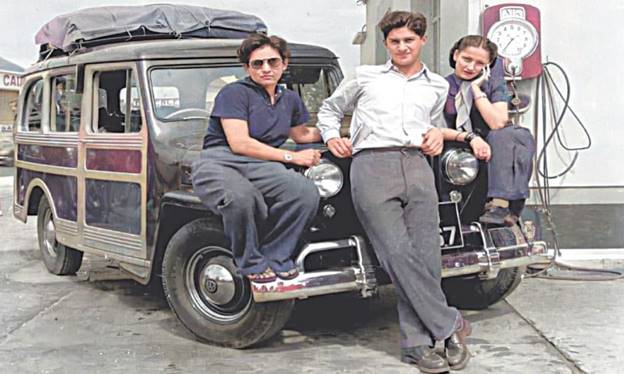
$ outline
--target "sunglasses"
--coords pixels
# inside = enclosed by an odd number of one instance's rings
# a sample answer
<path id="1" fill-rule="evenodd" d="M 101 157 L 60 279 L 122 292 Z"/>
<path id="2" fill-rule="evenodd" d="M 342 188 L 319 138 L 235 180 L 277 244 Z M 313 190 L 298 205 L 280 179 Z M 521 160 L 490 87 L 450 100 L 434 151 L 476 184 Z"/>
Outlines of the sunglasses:
<path id="1" fill-rule="evenodd" d="M 282 59 L 278 57 L 272 57 L 274 58 L 262 59 L 258 59 L 252 60 L 248 63 L 252 68 L 257 70 L 262 68 L 263 67 L 265 62 L 272 68 L 276 68 L 280 66 Z"/>

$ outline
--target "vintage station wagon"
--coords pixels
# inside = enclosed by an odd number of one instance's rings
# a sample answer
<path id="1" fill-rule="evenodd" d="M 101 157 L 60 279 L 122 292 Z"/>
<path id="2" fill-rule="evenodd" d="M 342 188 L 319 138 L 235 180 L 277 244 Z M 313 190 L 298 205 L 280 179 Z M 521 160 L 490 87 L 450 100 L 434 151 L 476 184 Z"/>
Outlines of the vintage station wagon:
<path id="1" fill-rule="evenodd" d="M 322 197 L 317 218 L 301 242 L 306 243 L 294 255 L 301 276 L 293 280 L 254 285 L 236 271 L 219 217 L 208 211 L 193 192 L 190 180 L 191 163 L 198 157 L 215 95 L 224 85 L 245 76 L 236 54 L 241 36 L 169 38 L 145 33 L 131 40 L 100 38 L 89 44 L 83 39 L 75 50 L 44 49 L 41 60 L 28 69 L 21 92 L 15 138 L 17 144 L 14 215 L 25 223 L 29 216 L 36 216 L 40 251 L 48 271 L 59 275 L 75 273 L 81 266 L 83 252 L 107 257 L 139 283 L 162 282 L 169 305 L 185 327 L 207 342 L 240 348 L 265 340 L 280 330 L 288 319 L 296 299 L 341 292 L 358 292 L 363 297 L 370 297 L 380 285 L 389 283 L 354 213 L 350 197 L 349 160 L 336 159 L 326 151 L 321 164 L 301 172 L 316 182 Z M 431 162 L 439 178 L 443 281 L 449 302 L 462 308 L 484 308 L 504 297 L 520 283 L 526 265 L 547 259 L 546 244 L 534 240 L 528 223 L 512 227 L 482 227 L 475 218 L 480 213 L 466 207 L 482 205 L 484 196 L 477 187 L 484 171 L 468 150 L 449 146 L 444 156 Z M 326 48 L 292 43 L 292 58 L 282 84 L 301 95 L 313 117 L 324 99 L 335 89 L 343 77 L 336 56 Z"/>

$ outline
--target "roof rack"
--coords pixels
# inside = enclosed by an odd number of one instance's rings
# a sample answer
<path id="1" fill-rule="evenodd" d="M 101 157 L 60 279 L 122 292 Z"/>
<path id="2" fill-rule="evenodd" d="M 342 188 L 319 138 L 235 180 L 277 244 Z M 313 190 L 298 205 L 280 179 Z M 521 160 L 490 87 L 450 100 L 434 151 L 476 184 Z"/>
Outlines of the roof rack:
<path id="1" fill-rule="evenodd" d="M 267 33 L 267 27 L 261 19 L 255 16 L 235 11 L 223 10 L 187 5 L 151 4 L 140 6 L 113 6 L 89 8 L 58 16 L 47 23 L 36 33 L 35 42 L 40 45 L 39 62 L 55 56 L 68 55 L 96 46 L 124 42 L 162 39 L 215 38 L 235 39 L 244 38 L 251 33 Z"/>

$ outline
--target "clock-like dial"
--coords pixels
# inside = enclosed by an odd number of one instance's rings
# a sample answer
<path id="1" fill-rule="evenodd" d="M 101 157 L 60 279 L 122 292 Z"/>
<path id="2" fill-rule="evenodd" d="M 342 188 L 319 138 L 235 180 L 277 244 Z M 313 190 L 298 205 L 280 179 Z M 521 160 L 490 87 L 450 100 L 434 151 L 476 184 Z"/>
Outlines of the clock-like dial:
<path id="1" fill-rule="evenodd" d="M 538 35 L 533 25 L 523 20 L 517 19 L 508 19 L 496 23 L 489 30 L 487 37 L 499 47 L 498 52 L 501 56 L 509 58 L 513 60 L 519 60 L 531 55 L 537 46 L 538 42 Z"/>

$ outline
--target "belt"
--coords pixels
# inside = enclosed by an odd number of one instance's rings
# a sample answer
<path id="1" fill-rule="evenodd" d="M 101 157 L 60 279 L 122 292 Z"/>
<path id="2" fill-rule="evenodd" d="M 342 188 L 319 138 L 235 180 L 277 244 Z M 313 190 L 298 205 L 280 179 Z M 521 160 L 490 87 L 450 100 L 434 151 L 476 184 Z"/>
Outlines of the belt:
<path id="1" fill-rule="evenodd" d="M 361 150 L 357 153 L 355 155 L 366 153 L 375 153 L 396 152 L 400 152 L 406 154 L 412 152 L 422 153 L 421 147 L 397 146 L 392 147 L 367 148 Z"/>

